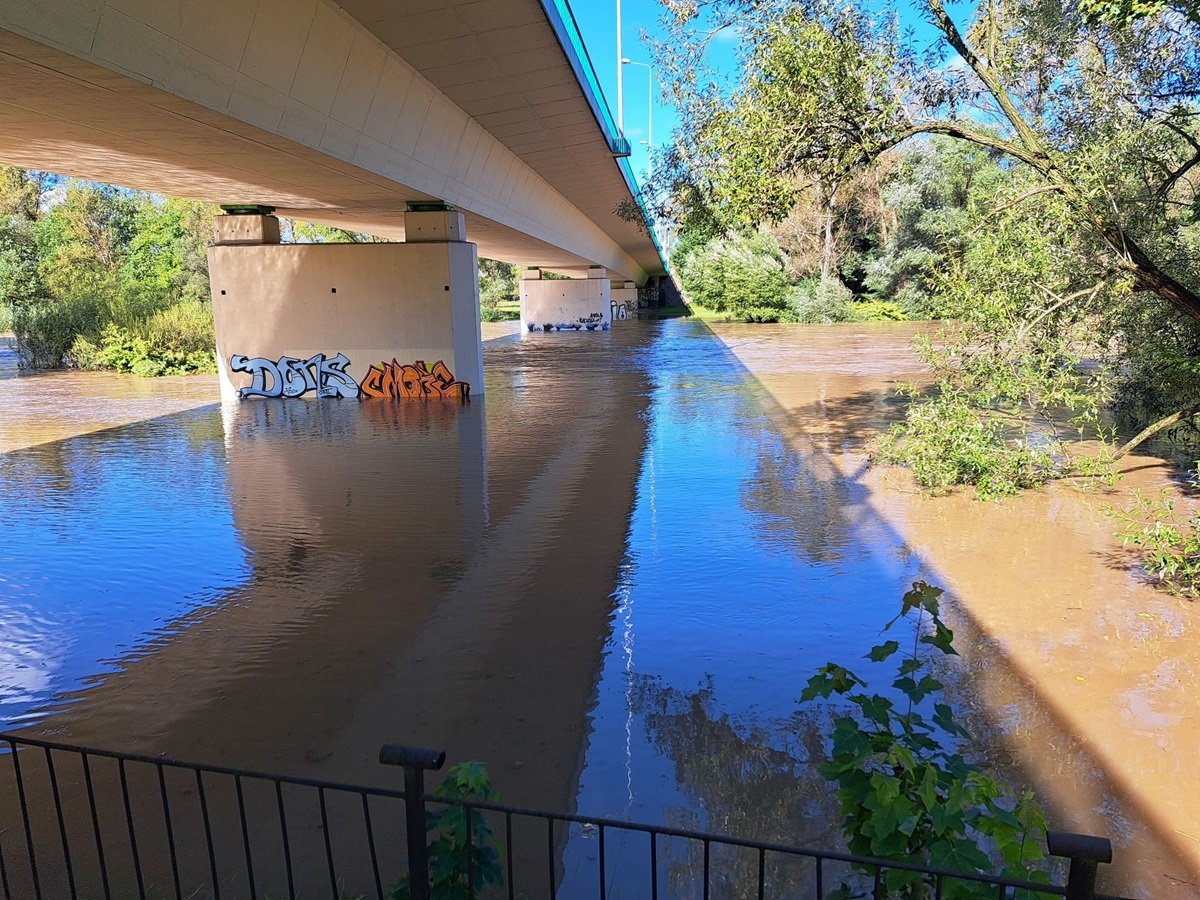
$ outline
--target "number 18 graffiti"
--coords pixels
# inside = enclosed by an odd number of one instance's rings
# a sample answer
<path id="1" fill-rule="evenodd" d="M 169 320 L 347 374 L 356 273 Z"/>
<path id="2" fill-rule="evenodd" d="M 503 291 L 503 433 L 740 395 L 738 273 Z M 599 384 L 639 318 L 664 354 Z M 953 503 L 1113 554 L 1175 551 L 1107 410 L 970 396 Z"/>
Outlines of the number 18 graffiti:
<path id="1" fill-rule="evenodd" d="M 340 353 L 330 360 L 323 354 L 317 354 L 306 360 L 285 356 L 276 361 L 261 357 L 249 358 L 243 355 L 235 355 L 230 358 L 231 371 L 244 371 L 253 375 L 251 386 L 239 389 L 239 397 L 297 398 L 314 389 L 319 397 L 353 399 L 359 397 L 359 386 L 345 370 L 351 361 Z"/>
<path id="2" fill-rule="evenodd" d="M 622 302 L 610 301 L 610 319 L 613 321 L 622 321 L 627 319 L 628 315 L 628 311 L 626 305 Z"/>

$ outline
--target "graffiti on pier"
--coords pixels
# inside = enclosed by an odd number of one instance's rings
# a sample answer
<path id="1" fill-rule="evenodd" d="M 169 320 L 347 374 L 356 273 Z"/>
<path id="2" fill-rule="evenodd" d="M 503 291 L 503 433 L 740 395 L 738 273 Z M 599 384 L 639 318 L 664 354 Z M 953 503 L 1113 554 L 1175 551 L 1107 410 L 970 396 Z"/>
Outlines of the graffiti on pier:
<path id="1" fill-rule="evenodd" d="M 419 360 L 412 364 L 401 364 L 394 358 L 391 363 L 382 362 L 369 368 L 360 385 L 362 396 L 372 398 L 421 398 L 455 397 L 465 400 L 469 399 L 470 387 L 468 383 L 456 381 L 449 368 L 440 360 L 431 367 Z"/>
<path id="2" fill-rule="evenodd" d="M 240 389 L 238 397 L 297 398 L 315 390 L 318 397 L 351 399 L 359 397 L 359 387 L 351 376 L 345 371 L 350 362 L 343 353 L 330 358 L 318 353 L 306 360 L 283 355 L 276 361 L 261 357 L 249 358 L 243 355 L 233 355 L 230 359 L 231 371 L 251 373 L 253 379 L 251 385 Z"/>
<path id="3" fill-rule="evenodd" d="M 623 321 L 628 319 L 628 310 L 625 302 L 610 301 L 610 319 L 613 321 Z"/>
<path id="4" fill-rule="evenodd" d="M 573 322 L 543 323 L 529 322 L 527 326 L 529 331 L 608 331 L 611 325 L 605 320 L 601 312 L 593 312 L 586 316 L 582 316 Z"/>

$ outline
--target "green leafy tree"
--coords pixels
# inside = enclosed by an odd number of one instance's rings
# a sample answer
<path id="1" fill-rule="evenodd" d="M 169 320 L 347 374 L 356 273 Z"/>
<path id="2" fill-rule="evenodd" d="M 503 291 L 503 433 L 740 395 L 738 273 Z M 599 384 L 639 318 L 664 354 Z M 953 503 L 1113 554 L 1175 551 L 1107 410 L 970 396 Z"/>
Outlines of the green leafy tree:
<path id="1" fill-rule="evenodd" d="M 206 252 L 214 210 L 210 205 L 164 198 L 87 182 L 64 180 L 47 193 L 44 175 L 0 169 L 0 298 L 9 305 L 22 366 L 48 369 L 66 364 L 87 368 L 102 367 L 151 375 L 213 370 L 213 332 L 208 283 Z"/>
<path id="2" fill-rule="evenodd" d="M 704 186 L 709 200 L 746 223 L 782 216 L 795 201 L 799 174 L 822 183 L 835 181 L 917 135 L 947 135 L 986 148 L 1023 167 L 1034 179 L 1033 191 L 1062 197 L 1072 220 L 1105 251 L 1110 268 L 1127 274 L 1136 290 L 1162 297 L 1192 319 L 1200 319 L 1195 273 L 1182 267 L 1155 229 L 1171 216 L 1170 195 L 1200 161 L 1195 139 L 1194 102 L 1200 92 L 1200 28 L 1190 20 L 1161 15 L 1124 28 L 1092 25 L 1076 7 L 1019 0 L 979 5 L 974 19 L 961 29 L 940 0 L 926 0 L 920 6 L 939 32 L 941 44 L 924 51 L 900 29 L 898 17 L 862 5 L 807 2 L 783 6 L 739 0 L 672 3 L 671 32 L 660 48 L 676 74 L 672 89 L 690 115 L 666 171 L 680 183 Z M 741 82 L 727 97 L 696 68 L 715 25 L 738 24 L 748 47 Z M 1135 191 L 1122 179 L 1131 153 L 1140 157 L 1143 176 Z"/>
<path id="3" fill-rule="evenodd" d="M 481 316 L 484 321 L 494 321 L 519 317 L 501 309 L 501 303 L 510 304 L 519 301 L 519 282 L 521 271 L 520 266 L 491 259 L 479 258 L 478 265 L 480 292 Z"/>
<path id="4" fill-rule="evenodd" d="M 863 261 L 863 287 L 868 296 L 878 300 L 895 300 L 909 318 L 941 318 L 948 313 L 940 301 L 936 280 L 951 259 L 961 256 L 973 236 L 972 231 L 980 223 L 971 217 L 971 206 L 990 200 L 1009 178 L 989 152 L 967 143 L 936 137 L 929 141 L 910 144 L 896 154 L 896 169 L 881 189 L 882 201 L 894 219 L 888 232 L 880 234 L 878 251 Z"/>

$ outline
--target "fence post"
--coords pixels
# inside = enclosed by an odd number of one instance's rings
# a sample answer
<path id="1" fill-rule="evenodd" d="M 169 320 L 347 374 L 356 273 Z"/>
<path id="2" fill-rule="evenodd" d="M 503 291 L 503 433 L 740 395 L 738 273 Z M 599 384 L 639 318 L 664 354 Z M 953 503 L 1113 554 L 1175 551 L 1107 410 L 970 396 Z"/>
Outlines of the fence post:
<path id="1" fill-rule="evenodd" d="M 429 900 L 430 892 L 426 830 L 424 770 L 439 770 L 445 762 L 445 752 L 441 751 L 395 744 L 387 744 L 382 747 L 379 754 L 379 763 L 404 767 L 404 789 L 410 894 L 412 900 Z"/>
<path id="2" fill-rule="evenodd" d="M 1047 848 L 1051 855 L 1069 859 L 1070 863 L 1066 893 L 1066 900 L 1094 900 L 1098 864 L 1112 862 L 1112 845 L 1107 838 L 1063 832 L 1047 832 Z"/>

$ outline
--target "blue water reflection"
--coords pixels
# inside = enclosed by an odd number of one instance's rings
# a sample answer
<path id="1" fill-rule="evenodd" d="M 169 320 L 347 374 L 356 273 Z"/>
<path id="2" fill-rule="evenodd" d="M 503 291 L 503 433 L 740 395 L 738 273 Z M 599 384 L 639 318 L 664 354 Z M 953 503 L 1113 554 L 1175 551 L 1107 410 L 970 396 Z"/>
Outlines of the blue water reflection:
<path id="1" fill-rule="evenodd" d="M 144 649 L 184 614 L 212 604 L 250 576 L 227 496 L 223 433 L 218 408 L 208 407 L 155 420 L 0 455 L 0 688 L 0 725 L 7 727 L 37 723 L 49 702 L 117 669 L 117 660 Z"/>
<path id="2" fill-rule="evenodd" d="M 744 837 L 828 845 L 837 838 L 829 808 L 819 819 L 803 813 L 826 802 L 829 795 L 812 770 L 822 745 L 813 721 L 798 711 L 798 697 L 808 677 L 828 659 L 848 663 L 868 651 L 922 565 L 872 512 L 860 484 L 839 471 L 817 446 L 799 449 L 780 435 L 782 413 L 730 352 L 702 326 L 681 321 L 663 327 L 671 339 L 654 344 L 649 366 L 653 381 L 647 449 L 643 460 L 612 634 L 608 643 L 577 800 L 578 813 L 736 834 Z M 596 831 L 576 828 L 564 854 L 564 895 L 593 893 L 600 856 Z M 647 839 L 617 832 L 607 838 L 606 857 L 613 890 L 649 873 Z M 687 872 L 686 866 L 670 876 L 671 895 L 678 895 Z"/>

